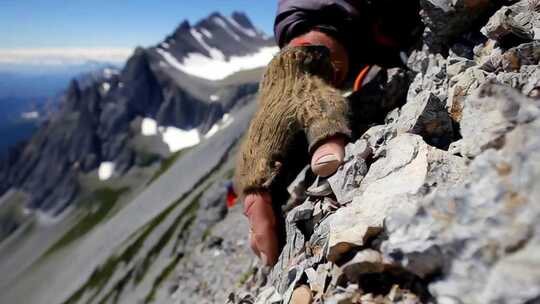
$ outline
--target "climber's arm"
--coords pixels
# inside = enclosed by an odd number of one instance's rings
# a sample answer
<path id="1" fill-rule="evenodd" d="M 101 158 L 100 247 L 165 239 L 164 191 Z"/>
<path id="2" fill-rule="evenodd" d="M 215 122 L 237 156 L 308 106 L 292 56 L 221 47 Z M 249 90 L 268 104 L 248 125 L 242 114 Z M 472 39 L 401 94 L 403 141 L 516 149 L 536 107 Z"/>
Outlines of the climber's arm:
<path id="1" fill-rule="evenodd" d="M 279 45 L 284 48 L 268 66 L 260 86 L 258 107 L 240 151 L 235 174 L 235 188 L 244 202 L 245 212 L 250 221 L 251 233 L 251 244 L 256 254 L 263 257 L 265 264 L 273 265 L 277 259 L 277 241 L 275 229 L 275 215 L 272 207 L 272 199 L 269 194 L 275 179 L 284 171 L 291 172 L 290 164 L 296 160 L 288 152 L 298 135 L 303 133 L 310 147 L 304 147 L 304 154 L 313 153 L 315 149 L 327 140 L 338 137 L 347 139 L 349 132 L 347 120 L 347 107 L 344 99 L 335 88 L 345 79 L 348 71 L 349 57 L 345 47 L 332 33 L 332 28 L 323 22 L 318 25 L 314 22 L 312 27 L 305 27 L 297 32 L 300 27 L 293 29 L 288 26 L 280 27 L 288 32 L 287 36 L 279 35 L 288 42 Z M 309 15 L 322 13 L 313 10 Z M 285 4 L 289 1 L 281 1 L 280 5 Z"/>

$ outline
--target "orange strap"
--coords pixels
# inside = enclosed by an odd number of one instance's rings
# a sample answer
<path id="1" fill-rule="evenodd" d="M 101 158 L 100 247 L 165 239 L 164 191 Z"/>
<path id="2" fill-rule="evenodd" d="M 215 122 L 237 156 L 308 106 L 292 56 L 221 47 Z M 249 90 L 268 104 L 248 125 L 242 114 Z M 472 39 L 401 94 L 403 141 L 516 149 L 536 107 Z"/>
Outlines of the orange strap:
<path id="1" fill-rule="evenodd" d="M 363 84 L 363 82 L 367 75 L 371 67 L 370 65 L 366 65 L 360 72 L 357 77 L 354 83 L 353 90 L 355 92 L 360 90 Z"/>

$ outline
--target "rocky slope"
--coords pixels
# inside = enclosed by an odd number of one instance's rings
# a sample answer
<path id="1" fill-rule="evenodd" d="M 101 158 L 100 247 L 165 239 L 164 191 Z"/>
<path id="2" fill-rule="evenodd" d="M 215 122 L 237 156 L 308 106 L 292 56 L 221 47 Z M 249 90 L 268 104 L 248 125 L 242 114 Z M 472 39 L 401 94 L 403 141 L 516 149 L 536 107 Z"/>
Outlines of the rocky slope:
<path id="1" fill-rule="evenodd" d="M 171 83 L 179 83 L 194 96 L 218 96 L 234 121 L 172 161 L 172 165 L 156 177 L 148 178 L 140 190 L 119 195 L 121 208 L 107 215 L 102 222 L 73 241 L 50 247 L 41 255 L 35 254 L 37 244 L 46 236 L 40 232 L 14 249 L 0 246 L 0 303 L 225 303 L 521 303 L 537 303 L 540 298 L 540 267 L 538 259 L 540 211 L 538 204 L 540 107 L 538 101 L 540 82 L 539 8 L 538 1 L 469 1 L 423 0 L 421 17 L 426 25 L 424 38 L 416 49 L 409 50 L 407 67 L 380 71 L 361 92 L 349 96 L 358 114 L 358 139 L 348 145 L 346 162 L 332 178 L 313 182 L 304 171 L 289 188 L 292 197 L 286 206 L 287 241 L 277 265 L 272 270 L 261 267 L 247 246 L 247 225 L 239 206 L 226 211 L 224 204 L 227 182 L 232 174 L 238 143 L 254 109 L 254 94 L 243 95 L 244 85 L 230 91 L 230 81 L 219 82 L 216 87 L 205 87 L 205 80 L 190 77 L 162 51 L 141 50 L 150 61 L 150 71 L 160 67 L 156 83 L 161 83 L 161 75 Z M 150 101 L 155 116 L 138 117 L 130 123 L 155 129 L 160 108 Z M 111 187 L 136 172 L 136 165 L 121 178 L 107 181 Z M 211 122 L 197 126 L 202 133 L 213 128 Z M 196 27 L 201 34 L 204 27 Z"/>
<path id="2" fill-rule="evenodd" d="M 239 138 L 247 126 L 254 108 L 254 102 L 249 105 L 234 113 L 235 119 L 227 128 L 180 156 L 170 168 L 153 180 L 145 179 L 141 190 L 120 195 L 119 202 L 108 200 L 108 204 L 124 205 L 121 209 L 110 213 L 89 231 L 83 232 L 79 223 L 84 223 L 86 219 L 79 220 L 66 234 L 50 238 L 51 229 L 59 225 L 37 229 L 10 247 L 0 247 L 0 272 L 5 273 L 0 279 L 0 302 L 4 303 L 153 303 L 170 302 L 175 278 L 179 273 L 175 271 L 181 267 L 193 269 L 188 262 L 204 256 L 198 250 L 208 251 L 207 257 L 221 252 L 220 246 L 228 246 L 236 253 L 232 258 L 254 260 L 247 247 L 240 246 L 237 242 L 218 244 L 215 240 L 221 233 L 229 236 L 244 235 L 247 223 L 237 221 L 242 218 L 238 208 L 228 214 L 225 205 L 226 182 L 230 177 Z M 78 233 L 75 240 L 65 241 L 72 232 Z M 42 239 L 49 239 L 43 250 L 40 245 Z M 229 229 L 213 228 L 217 225 L 227 225 Z M 243 271 L 245 263 L 241 262 L 236 266 Z M 203 282 L 199 277 L 189 275 L 198 282 Z M 113 189 L 118 185 L 108 184 Z M 221 272 L 215 272 L 215 279 Z M 236 283 L 227 283 L 232 287 Z"/>
<path id="3" fill-rule="evenodd" d="M 426 26 L 422 46 L 410 52 L 406 69 L 383 70 L 384 77 L 376 84 L 386 91 L 396 92 L 395 83 L 401 83 L 411 75 L 410 85 L 401 86 L 401 95 L 407 98 L 392 104 L 399 106 L 387 114 L 384 122 L 373 125 L 356 141 L 347 146 L 346 162 L 333 177 L 310 184 L 301 175 L 290 188 L 292 209 L 286 214 L 287 240 L 277 264 L 263 282 L 260 271 L 251 277 L 253 281 L 231 295 L 229 303 L 537 303 L 540 299 L 540 210 L 538 203 L 540 196 L 540 102 L 540 3 L 536 1 L 446 1 L 424 0 L 421 15 Z"/>
<path id="4" fill-rule="evenodd" d="M 185 285 L 194 299 L 207 297 L 201 288 L 207 280 L 219 280 L 225 288 L 213 298 L 224 300 L 237 281 L 228 281 L 245 270 L 246 261 L 255 261 L 247 247 L 241 247 L 242 239 L 219 241 L 234 235 L 244 237 L 245 227 L 239 208 L 226 210 L 224 201 L 234 165 L 235 150 L 255 107 L 254 99 L 262 69 L 243 69 L 267 63 L 256 50 L 268 53 L 270 43 L 243 15 L 236 13 L 229 17 L 214 14 L 194 26 L 184 23 L 166 41 L 155 47 L 137 50 L 122 70 L 107 69 L 75 79 L 66 93 L 61 107 L 30 142 L 1 165 L 2 187 L 7 191 L 0 199 L 0 239 L 20 226 L 0 244 L 0 303 L 151 303 L 170 302 L 176 285 L 177 269 L 185 269 L 184 273 L 195 272 L 200 264 L 227 251 L 235 264 L 214 272 L 208 263 L 205 276 L 191 275 Z M 220 80 L 203 79 L 181 70 L 182 58 L 200 54 L 209 46 L 228 57 L 221 62 L 229 76 Z M 188 39 L 196 40 L 185 53 L 172 45 L 189 44 Z M 237 35 L 242 40 L 232 50 L 226 48 Z M 194 39 L 202 32 L 214 38 Z"/>
<path id="5" fill-rule="evenodd" d="M 224 115 L 244 105 L 247 96 L 255 92 L 257 88 L 256 80 L 226 84 L 210 79 L 203 79 L 196 69 L 204 66 L 201 62 L 221 65 L 219 80 L 240 70 L 264 65 L 275 50 L 270 40 L 254 27 L 245 15 L 235 12 L 230 18 L 216 13 L 194 25 L 184 22 L 159 45 L 147 49 L 137 48 L 122 70 L 105 69 L 100 73 L 72 81 L 63 98 L 60 110 L 51 117 L 28 143 L 11 152 L 0 164 L 0 195 L 14 189 L 29 194 L 30 199 L 26 206 L 29 210 L 40 210 L 52 215 L 58 215 L 74 202 L 82 191 L 78 176 L 98 173 L 101 179 L 122 175 L 135 165 L 142 166 L 197 143 L 203 138 L 213 135 L 222 123 L 226 123 Z M 157 148 L 140 137 L 145 136 L 161 137 L 162 147 L 165 143 L 170 149 Z"/>

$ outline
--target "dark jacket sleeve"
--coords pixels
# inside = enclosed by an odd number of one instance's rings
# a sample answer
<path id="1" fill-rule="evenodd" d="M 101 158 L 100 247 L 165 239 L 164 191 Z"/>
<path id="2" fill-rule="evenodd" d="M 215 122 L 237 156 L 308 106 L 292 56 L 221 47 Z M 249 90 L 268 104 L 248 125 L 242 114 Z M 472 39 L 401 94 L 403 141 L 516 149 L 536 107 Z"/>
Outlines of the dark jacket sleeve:
<path id="1" fill-rule="evenodd" d="M 350 71 L 355 71 L 365 64 L 375 64 L 393 66 L 401 64 L 397 48 L 406 48 L 418 40 L 422 32 L 422 24 L 419 15 L 419 0 L 378 0 L 374 1 L 364 0 L 279 0 L 274 26 L 274 33 L 278 45 L 283 48 L 291 40 L 313 29 L 317 29 L 330 35 L 339 41 L 349 51 Z M 376 38 L 381 34 L 389 38 L 396 43 L 397 47 L 382 46 Z"/>
<path id="2" fill-rule="evenodd" d="M 328 33 L 343 43 L 347 41 L 346 37 L 342 37 L 343 33 L 352 32 L 350 31 L 358 26 L 354 23 L 361 19 L 358 5 L 349 3 L 355 1 L 335 0 L 279 0 L 277 13 L 274 26 L 274 32 L 277 43 L 280 47 L 284 47 L 290 40 L 310 30 L 315 28 Z"/>

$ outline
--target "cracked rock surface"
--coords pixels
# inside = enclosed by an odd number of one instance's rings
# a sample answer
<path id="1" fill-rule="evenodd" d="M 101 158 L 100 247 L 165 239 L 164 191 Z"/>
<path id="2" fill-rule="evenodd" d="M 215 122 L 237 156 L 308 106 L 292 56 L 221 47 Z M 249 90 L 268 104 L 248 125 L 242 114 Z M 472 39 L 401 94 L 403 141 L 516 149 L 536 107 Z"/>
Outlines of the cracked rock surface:
<path id="1" fill-rule="evenodd" d="M 403 106 L 386 111 L 384 123 L 373 125 L 356 141 L 347 145 L 345 162 L 335 175 L 327 179 L 318 179 L 311 188 L 326 189 L 317 195 L 305 190 L 311 185 L 303 185 L 304 173 L 288 188 L 301 202 L 286 212 L 286 244 L 277 263 L 265 280 L 239 288 L 229 303 L 538 303 L 540 299 L 540 79 L 540 1 L 424 0 L 422 17 L 426 27 L 423 44 L 409 53 L 408 68 L 415 73 Z M 388 82 L 380 84 L 385 89 Z"/>

